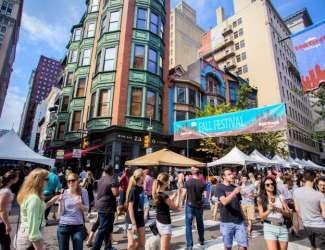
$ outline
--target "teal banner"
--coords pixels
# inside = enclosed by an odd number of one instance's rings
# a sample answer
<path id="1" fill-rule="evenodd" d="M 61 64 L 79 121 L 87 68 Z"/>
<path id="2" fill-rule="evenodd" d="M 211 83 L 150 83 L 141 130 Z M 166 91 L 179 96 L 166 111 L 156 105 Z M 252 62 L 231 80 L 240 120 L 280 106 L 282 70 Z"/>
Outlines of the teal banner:
<path id="1" fill-rule="evenodd" d="M 287 123 L 285 105 L 283 104 L 277 104 L 251 109 L 238 112 L 228 113 L 188 120 L 180 121 L 174 123 L 174 141 L 197 139 L 200 139 L 209 137 L 226 136 L 231 136 L 255 133 L 264 133 L 278 131 L 287 129 Z"/>

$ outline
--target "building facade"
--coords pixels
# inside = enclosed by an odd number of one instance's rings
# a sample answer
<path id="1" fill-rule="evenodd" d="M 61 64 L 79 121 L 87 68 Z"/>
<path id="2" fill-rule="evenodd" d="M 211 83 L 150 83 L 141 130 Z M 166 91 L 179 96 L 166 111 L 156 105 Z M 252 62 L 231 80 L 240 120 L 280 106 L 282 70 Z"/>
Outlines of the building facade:
<path id="1" fill-rule="evenodd" d="M 169 0 L 116 0 L 112 1 L 98 0 L 86 1 L 86 11 L 80 23 L 72 27 L 70 41 L 68 45 L 67 62 L 64 72 L 65 77 L 57 117 L 55 135 L 50 145 L 51 149 L 64 149 L 68 152 L 80 147 L 86 132 L 90 147 L 100 147 L 102 152 L 100 164 L 107 163 L 114 165 L 117 169 L 121 167 L 125 160 L 144 154 L 143 141 L 144 135 L 148 133 L 148 127 L 152 128 L 152 136 L 156 144 L 151 146 L 161 147 L 168 144 L 168 112 L 168 98 L 169 28 L 169 12 L 170 4 Z"/>
<path id="2" fill-rule="evenodd" d="M 15 57 L 16 49 L 18 41 L 21 22 L 22 13 L 23 5 L 24 0 L 0 0 L 0 50 L 0 118 L 1 116 L 8 88 L 13 65 Z"/>
<path id="3" fill-rule="evenodd" d="M 286 39 L 291 33 L 290 31 L 270 1 L 268 0 L 253 1 L 249 0 L 234 0 L 234 15 L 226 19 L 222 8 L 217 9 L 217 21 L 218 25 L 205 34 L 202 39 L 202 46 L 198 53 L 207 60 L 212 58 L 217 61 L 219 68 L 226 68 L 253 83 L 258 88 L 258 105 L 261 106 L 282 102 L 286 104 L 288 120 L 289 124 L 286 136 L 289 151 L 291 156 L 319 161 L 319 148 L 317 143 L 311 139 L 311 134 L 313 133 L 312 116 L 312 110 L 308 98 L 301 94 L 302 86 L 294 52 L 290 39 Z"/>
<path id="4" fill-rule="evenodd" d="M 304 8 L 292 14 L 284 19 L 284 21 L 287 26 L 291 32 L 291 33 L 295 33 L 300 31 L 313 24 L 313 22 L 307 9 L 305 8 Z"/>
<path id="5" fill-rule="evenodd" d="M 60 62 L 56 60 L 42 56 L 41 56 L 36 69 L 32 74 L 31 78 L 30 87 L 30 92 L 28 93 L 23 112 L 21 118 L 20 131 L 20 135 L 23 141 L 28 145 L 30 145 L 31 139 L 32 129 L 37 105 L 41 103 L 48 95 L 51 90 L 52 86 L 57 86 L 58 80 L 62 71 Z"/>
<path id="6" fill-rule="evenodd" d="M 180 65 L 186 70 L 189 65 L 193 63 L 199 58 L 197 52 L 201 45 L 201 38 L 205 31 L 197 24 L 196 15 L 196 11 L 189 6 L 186 2 L 182 0 L 171 12 L 170 19 L 170 59 L 169 68 L 173 68 L 176 66 Z"/>

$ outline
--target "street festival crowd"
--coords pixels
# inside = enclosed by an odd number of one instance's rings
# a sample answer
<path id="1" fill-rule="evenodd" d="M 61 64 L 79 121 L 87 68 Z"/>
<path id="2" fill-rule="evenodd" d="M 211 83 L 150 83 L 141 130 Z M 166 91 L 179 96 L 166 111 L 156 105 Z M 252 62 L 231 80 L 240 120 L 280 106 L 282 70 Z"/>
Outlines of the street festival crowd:
<path id="1" fill-rule="evenodd" d="M 116 214 L 125 215 L 125 237 L 127 237 L 127 249 L 171 249 L 172 226 L 171 211 L 185 211 L 185 220 L 186 249 L 193 249 L 193 241 L 192 228 L 195 219 L 199 245 L 205 245 L 205 229 L 203 219 L 204 210 L 209 203 L 213 220 L 220 220 L 220 228 L 225 250 L 232 249 L 235 240 L 239 250 L 247 249 L 257 220 L 262 223 L 266 249 L 271 250 L 284 250 L 288 248 L 289 234 L 298 237 L 303 230 L 308 236 L 312 249 L 325 249 L 325 175 L 319 171 L 292 169 L 283 170 L 272 168 L 261 170 L 236 170 L 232 168 L 224 168 L 219 176 L 205 176 L 200 168 L 193 167 L 187 172 L 162 172 L 155 176 L 150 169 L 125 169 L 120 175 L 116 175 L 112 166 L 108 165 L 103 168 L 102 176 L 96 181 L 90 168 L 74 172 L 71 168 L 65 169 L 53 167 L 49 170 L 38 168 L 32 170 L 25 177 L 16 197 L 10 188 L 19 180 L 19 173 L 12 170 L 7 172 L 1 177 L 0 194 L 0 241 L 1 249 L 32 249 L 41 250 L 46 249 L 47 236 L 43 234 L 44 227 L 48 225 L 48 217 L 51 211 L 58 221 L 57 230 L 57 242 L 59 250 L 68 250 L 71 243 L 73 249 L 82 250 L 84 245 L 94 250 L 100 250 L 103 244 L 105 249 L 115 249 L 112 235 Z M 20 207 L 17 230 L 13 229 L 9 219 L 12 206 L 16 201 Z M 95 211 L 97 220 L 88 230 L 85 220 Z M 145 238 L 145 228 L 149 219 L 149 226 L 153 236 Z M 156 209 L 155 218 L 150 218 L 150 209 Z"/>

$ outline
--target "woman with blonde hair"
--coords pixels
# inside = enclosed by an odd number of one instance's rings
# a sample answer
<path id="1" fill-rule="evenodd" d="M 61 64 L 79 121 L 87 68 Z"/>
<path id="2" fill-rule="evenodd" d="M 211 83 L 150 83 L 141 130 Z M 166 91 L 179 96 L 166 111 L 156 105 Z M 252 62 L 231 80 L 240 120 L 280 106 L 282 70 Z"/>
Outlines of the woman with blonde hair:
<path id="1" fill-rule="evenodd" d="M 170 250 L 170 244 L 172 232 L 171 218 L 170 213 L 170 209 L 177 210 L 178 212 L 179 208 L 173 201 L 178 192 L 175 192 L 170 198 L 166 191 L 169 185 L 169 173 L 160 173 L 155 181 L 154 180 L 152 195 L 153 193 L 153 200 L 155 201 L 157 210 L 156 221 L 157 228 L 160 235 L 161 236 L 160 241 L 161 242 L 160 247 L 161 250 Z"/>
<path id="2" fill-rule="evenodd" d="M 131 250 L 143 249 L 145 245 L 145 231 L 144 226 L 145 228 L 144 215 L 144 196 L 143 185 L 145 176 L 142 169 L 136 169 L 130 179 L 126 195 L 127 207 L 126 223 L 128 224 L 128 249 Z"/>
<path id="3" fill-rule="evenodd" d="M 59 223 L 57 230 L 57 237 L 59 245 L 59 250 L 68 250 L 70 238 L 72 239 L 73 250 L 83 250 L 83 241 L 86 237 L 84 212 L 88 211 L 89 205 L 88 195 L 86 189 L 80 187 L 79 182 L 79 176 L 74 173 L 70 173 L 67 177 L 67 182 L 68 188 L 63 193 L 60 198 L 59 212 L 61 215 Z"/>
<path id="4" fill-rule="evenodd" d="M 44 214 L 46 207 L 51 206 L 58 200 L 59 196 L 55 196 L 49 201 L 45 204 L 42 196 L 44 187 L 47 183 L 48 177 L 49 172 L 45 169 L 37 168 L 30 172 L 30 174 L 26 177 L 17 197 L 18 204 L 20 205 L 20 225 L 16 237 L 16 250 L 24 250 L 32 247 L 36 250 L 41 250 L 45 249 L 42 232 L 41 231 L 45 224 Z"/>

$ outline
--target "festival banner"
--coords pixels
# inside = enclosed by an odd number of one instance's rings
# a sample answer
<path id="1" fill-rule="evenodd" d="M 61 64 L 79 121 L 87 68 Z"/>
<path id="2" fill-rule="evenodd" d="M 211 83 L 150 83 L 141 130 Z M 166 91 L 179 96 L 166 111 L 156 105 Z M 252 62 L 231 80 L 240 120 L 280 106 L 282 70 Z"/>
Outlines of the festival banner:
<path id="1" fill-rule="evenodd" d="M 285 130 L 287 129 L 287 123 L 285 105 L 283 104 L 276 104 L 272 105 L 235 112 L 218 115 L 199 118 L 189 120 L 179 121 L 174 123 L 174 141 L 197 139 L 200 139 L 209 137 L 228 136 L 256 133 L 264 133 Z"/>
<path id="2" fill-rule="evenodd" d="M 324 21 L 307 28 L 291 36 L 291 40 L 292 40 L 299 70 L 304 91 L 307 92 L 317 89 L 321 83 L 325 83 L 325 19 Z"/>

